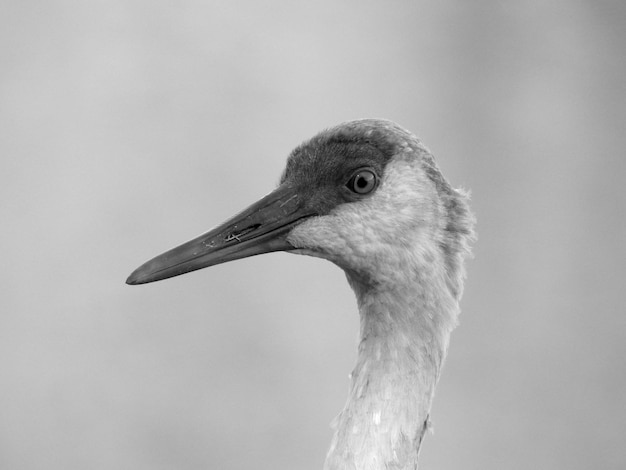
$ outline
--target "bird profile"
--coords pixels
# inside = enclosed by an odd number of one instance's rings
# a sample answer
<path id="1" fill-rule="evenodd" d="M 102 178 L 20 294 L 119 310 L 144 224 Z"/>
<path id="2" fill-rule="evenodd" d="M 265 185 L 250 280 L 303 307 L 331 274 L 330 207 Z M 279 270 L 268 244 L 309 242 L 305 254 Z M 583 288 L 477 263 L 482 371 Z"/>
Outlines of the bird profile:
<path id="1" fill-rule="evenodd" d="M 127 280 L 127 284 L 142 284 L 175 276 L 220 263 L 269 252 L 282 251 L 325 258 L 343 269 L 356 296 L 360 318 L 360 337 L 356 367 L 352 370 L 349 396 L 344 408 L 334 421 L 334 433 L 324 466 L 326 470 L 365 470 L 416 469 L 421 442 L 429 424 L 429 415 L 434 392 L 447 351 L 451 331 L 456 327 L 465 274 L 464 261 L 470 254 L 475 220 L 469 208 L 467 193 L 450 186 L 439 170 L 432 155 L 416 136 L 388 120 L 364 119 L 344 123 L 321 132 L 291 152 L 278 188 L 216 228 L 152 259 L 133 272 Z"/>

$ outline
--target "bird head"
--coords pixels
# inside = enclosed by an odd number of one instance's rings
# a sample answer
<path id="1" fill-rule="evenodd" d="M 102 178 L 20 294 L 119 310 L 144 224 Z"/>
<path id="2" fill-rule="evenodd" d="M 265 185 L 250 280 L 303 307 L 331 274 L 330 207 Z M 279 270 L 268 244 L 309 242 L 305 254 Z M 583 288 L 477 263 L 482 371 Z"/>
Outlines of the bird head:
<path id="1" fill-rule="evenodd" d="M 348 122 L 322 132 L 292 151 L 277 189 L 219 226 L 150 260 L 133 272 L 127 280 L 127 284 L 142 284 L 172 277 L 210 266 L 254 255 L 276 251 L 286 251 L 325 258 L 340 266 L 352 280 L 370 285 L 397 283 L 403 273 L 426 268 L 436 262 L 445 269 L 458 271 L 472 233 L 472 219 L 464 194 L 451 188 L 439 171 L 430 153 L 415 136 L 390 121 L 366 119 Z"/>

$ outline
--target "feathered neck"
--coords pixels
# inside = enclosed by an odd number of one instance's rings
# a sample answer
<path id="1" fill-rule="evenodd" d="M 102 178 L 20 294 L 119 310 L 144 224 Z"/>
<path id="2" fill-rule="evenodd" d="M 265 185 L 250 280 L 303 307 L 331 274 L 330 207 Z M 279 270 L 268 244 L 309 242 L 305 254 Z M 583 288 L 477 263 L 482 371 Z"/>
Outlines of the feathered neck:
<path id="1" fill-rule="evenodd" d="M 357 363 L 351 375 L 351 389 L 344 409 L 334 422 L 335 432 L 324 468 L 330 470 L 416 469 L 420 444 L 426 430 L 435 387 L 447 349 L 450 333 L 456 322 L 458 305 L 445 288 L 445 280 L 440 280 L 441 290 L 418 288 L 424 280 L 418 279 L 392 290 L 367 287 L 347 276 L 358 298 L 360 317 L 360 338 Z"/>
<path id="2" fill-rule="evenodd" d="M 465 271 L 462 260 L 470 253 L 468 243 L 473 237 L 473 217 L 466 211 L 466 225 L 453 227 L 449 222 L 443 229 L 442 244 L 423 239 L 417 242 L 420 248 L 406 252 L 389 253 L 377 268 L 377 282 L 346 269 L 348 280 L 356 295 L 360 314 L 360 335 L 357 363 L 351 375 L 351 385 L 348 399 L 344 409 L 334 421 L 335 433 L 324 466 L 325 470 L 363 470 L 416 469 L 421 441 L 429 424 L 429 415 L 434 392 L 447 351 L 451 332 L 456 326 Z"/>

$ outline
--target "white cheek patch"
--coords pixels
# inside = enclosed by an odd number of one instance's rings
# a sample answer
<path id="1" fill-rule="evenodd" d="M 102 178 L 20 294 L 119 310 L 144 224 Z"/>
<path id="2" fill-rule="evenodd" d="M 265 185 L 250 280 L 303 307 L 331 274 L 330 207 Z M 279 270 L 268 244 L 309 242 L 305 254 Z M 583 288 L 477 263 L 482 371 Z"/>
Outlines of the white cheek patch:
<path id="1" fill-rule="evenodd" d="M 406 257 L 406 244 L 414 245 L 419 238 L 423 228 L 427 227 L 432 216 L 432 207 L 435 203 L 430 196 L 433 192 L 432 183 L 424 173 L 417 159 L 407 159 L 398 156 L 387 165 L 384 178 L 373 196 L 354 202 L 341 204 L 331 211 L 328 215 L 310 218 L 294 228 L 288 237 L 288 241 L 296 247 L 306 249 L 346 267 L 364 268 L 363 263 L 376 258 L 402 256 Z"/>
<path id="2" fill-rule="evenodd" d="M 431 183 L 419 167 L 419 163 L 415 160 L 395 159 L 386 166 L 384 178 L 376 192 L 371 196 L 355 202 L 340 204 L 327 215 L 312 218 L 295 227 L 289 236 L 289 241 L 299 248 L 324 248 L 332 250 L 334 244 L 343 245 L 336 238 L 373 242 L 379 239 L 395 239 L 402 230 L 415 229 L 424 217 L 429 218 L 430 213 L 429 206 L 434 203 L 427 195 L 432 192 Z"/>

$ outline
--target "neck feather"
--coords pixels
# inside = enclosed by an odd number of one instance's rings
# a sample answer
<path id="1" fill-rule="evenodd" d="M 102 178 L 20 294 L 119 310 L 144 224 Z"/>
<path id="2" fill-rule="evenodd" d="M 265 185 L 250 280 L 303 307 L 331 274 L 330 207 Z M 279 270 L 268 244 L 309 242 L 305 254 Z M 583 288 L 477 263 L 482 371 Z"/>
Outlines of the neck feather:
<path id="1" fill-rule="evenodd" d="M 360 336 L 357 363 L 351 375 L 351 389 L 344 409 L 334 421 L 335 432 L 324 468 L 330 470 L 416 469 L 420 445 L 428 424 L 428 419 L 435 388 L 447 350 L 450 334 L 455 325 L 458 312 L 458 301 L 446 286 L 446 281 L 428 270 L 420 270 L 404 283 L 395 283 L 392 289 L 364 284 L 348 273 L 348 279 L 356 294 L 360 313 Z"/>

